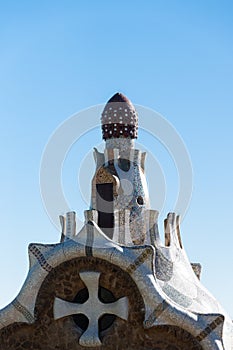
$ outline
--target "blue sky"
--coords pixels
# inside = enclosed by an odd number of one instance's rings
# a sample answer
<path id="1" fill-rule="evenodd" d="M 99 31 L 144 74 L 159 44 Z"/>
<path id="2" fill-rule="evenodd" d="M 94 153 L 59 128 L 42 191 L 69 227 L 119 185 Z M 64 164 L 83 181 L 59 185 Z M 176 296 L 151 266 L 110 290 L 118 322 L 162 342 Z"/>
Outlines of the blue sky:
<path id="1" fill-rule="evenodd" d="M 194 183 L 192 200 L 181 229 L 184 244 L 191 261 L 201 262 L 203 266 L 202 282 L 227 310 L 233 318 L 232 292 L 233 288 L 232 275 L 233 259 L 232 255 L 233 235 L 231 221 L 232 214 L 233 180 L 232 150 L 233 146 L 233 3 L 229 1 L 186 1 L 182 0 L 164 1 L 49 1 L 10 1 L 0 4 L 0 67 L 1 167 L 0 198 L 1 220 L 0 275 L 1 280 L 0 307 L 9 303 L 18 292 L 25 278 L 28 268 L 27 247 L 30 242 L 58 242 L 60 234 L 51 222 L 44 209 L 40 193 L 39 178 L 41 160 L 45 146 L 54 130 L 70 116 L 88 107 L 104 103 L 117 91 L 121 91 L 129 97 L 133 103 L 145 106 L 159 112 L 173 125 L 184 140 L 192 161 Z M 63 180 L 64 191 L 72 209 L 81 212 L 87 207 L 77 189 L 77 173 L 83 160 L 93 147 L 101 142 L 101 132 L 97 130 L 73 146 L 64 163 Z M 159 160 L 167 185 L 166 203 L 160 218 L 160 226 L 167 210 L 172 211 L 174 193 L 176 192 L 177 180 L 171 160 L 158 142 L 151 140 L 150 150 Z M 142 132 L 138 141 L 145 145 L 147 137 Z M 151 196 L 156 206 L 156 186 Z"/>

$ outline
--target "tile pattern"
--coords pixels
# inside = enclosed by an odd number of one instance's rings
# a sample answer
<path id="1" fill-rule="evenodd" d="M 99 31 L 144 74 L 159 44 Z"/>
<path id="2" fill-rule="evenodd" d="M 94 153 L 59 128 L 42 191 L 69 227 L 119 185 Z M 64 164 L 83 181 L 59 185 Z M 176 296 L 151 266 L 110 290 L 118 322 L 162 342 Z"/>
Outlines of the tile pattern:
<path id="1" fill-rule="evenodd" d="M 126 211 L 124 210 L 120 210 L 119 213 L 119 235 L 118 239 L 120 244 L 125 244 L 125 236 L 126 220 Z"/>
<path id="2" fill-rule="evenodd" d="M 29 323 L 31 323 L 35 321 L 34 317 L 33 317 L 26 307 L 24 307 L 16 298 L 12 303 L 12 304 L 15 308 L 18 311 L 23 314 L 23 316 L 27 319 Z"/>
<path id="3" fill-rule="evenodd" d="M 32 244 L 29 245 L 29 250 L 35 257 L 40 265 L 45 271 L 50 272 L 52 270 L 52 266 L 47 262 L 44 256 L 37 247 L 36 245 Z"/>
<path id="4" fill-rule="evenodd" d="M 85 348 L 79 344 L 79 340 L 83 332 L 74 322 L 73 317 L 69 316 L 56 320 L 53 318 L 53 303 L 55 297 L 72 302 L 78 291 L 84 288 L 84 284 L 80 277 L 79 272 L 88 270 L 101 272 L 101 276 L 99 280 L 100 285 L 112 291 L 117 299 L 126 296 L 129 301 L 129 312 L 127 321 L 117 318 L 114 322 L 113 326 L 100 334 L 103 344 L 99 347 L 91 348 L 95 349 L 116 350 L 116 343 L 119 349 L 138 350 L 158 350 L 170 349 L 175 346 L 180 350 L 202 350 L 202 348 L 192 335 L 186 331 L 178 327 L 166 326 L 153 327 L 149 329 L 144 329 L 142 323 L 144 316 L 144 303 L 141 295 L 135 283 L 129 275 L 120 268 L 104 260 L 92 257 L 89 258 L 83 257 L 65 261 L 57 266 L 45 279 L 38 294 L 36 305 L 36 310 L 37 318 L 34 324 L 30 325 L 13 323 L 5 328 L 0 330 L 0 350 L 81 350 Z M 64 244 L 70 244 L 68 241 Z"/>
<path id="5" fill-rule="evenodd" d="M 91 223 L 89 221 L 87 224 L 87 232 L 85 248 L 85 252 L 87 257 L 92 256 L 93 256 L 93 249 L 92 249 L 94 241 L 94 236 L 93 227 Z"/>
<path id="6" fill-rule="evenodd" d="M 120 211 L 121 213 L 128 210 L 130 211 L 129 222 L 125 223 L 118 217 L 118 228 L 121 232 L 118 242 L 122 243 L 123 232 L 125 231 L 125 225 L 129 226 L 131 238 L 127 235 L 130 240 L 125 242 L 125 244 L 131 244 L 140 245 L 148 241 L 146 228 L 147 224 L 145 216 L 146 215 L 146 211 L 149 207 L 149 198 L 144 171 L 141 166 L 145 158 L 145 153 L 141 153 L 139 150 L 131 148 L 128 153 L 123 156 L 126 158 L 120 158 L 122 153 L 122 149 L 116 149 L 106 148 L 104 154 L 105 164 L 97 169 L 92 181 L 92 192 L 91 207 L 98 211 L 97 204 L 97 199 L 98 193 L 96 188 L 96 184 L 113 183 L 114 211 Z M 120 160 L 126 162 L 128 161 L 129 167 L 126 172 L 122 167 Z M 113 139 L 118 141 L 120 139 Z M 125 141 L 123 140 L 123 145 Z"/>
<path id="7" fill-rule="evenodd" d="M 102 126 L 103 138 L 105 140 L 109 138 L 114 138 L 127 137 L 136 138 L 137 136 L 137 130 L 136 126 L 132 125 L 115 123 L 113 124 L 107 123 L 109 124 L 105 124 Z"/>
<path id="8" fill-rule="evenodd" d="M 152 327 L 152 326 L 156 320 L 164 311 L 168 306 L 168 304 L 165 300 L 160 304 L 156 307 L 156 308 L 149 316 L 145 323 L 146 328 L 148 328 Z"/>
<path id="9" fill-rule="evenodd" d="M 105 147 L 107 149 L 118 149 L 119 151 L 119 155 L 121 155 L 121 157 L 126 154 L 128 154 L 130 150 L 134 148 L 134 141 L 133 139 L 121 138 L 112 138 L 106 140 Z"/>
<path id="10" fill-rule="evenodd" d="M 113 176 L 108 170 L 106 167 L 103 167 L 99 168 L 96 174 L 95 178 L 95 182 L 96 184 L 113 183 L 114 185 L 114 195 L 118 194 L 117 193 L 116 191 L 116 187 L 117 185 L 116 180 Z"/>
<path id="11" fill-rule="evenodd" d="M 130 210 L 126 209 L 127 210 L 115 210 L 114 215 L 114 228 L 113 241 L 117 242 L 124 245 L 130 244 L 131 240 L 129 230 L 129 220 Z"/>
<path id="12" fill-rule="evenodd" d="M 160 239 L 158 225 L 158 217 L 159 213 L 157 210 L 153 210 L 149 209 L 147 211 L 146 209 L 147 220 L 146 220 L 148 225 L 147 228 L 147 244 L 151 244 L 154 246 L 156 245 L 156 241 L 158 243 L 160 243 Z"/>
<path id="13" fill-rule="evenodd" d="M 172 278 L 173 274 L 173 262 L 166 257 L 160 249 L 156 249 L 155 265 L 155 269 L 156 277 L 160 280 L 166 282 L 167 282 Z"/>
<path id="14" fill-rule="evenodd" d="M 204 339 L 216 329 L 219 325 L 223 324 L 224 320 L 224 316 L 220 315 L 217 318 L 207 326 L 196 338 L 200 343 L 203 339 Z"/>
<path id="15" fill-rule="evenodd" d="M 113 138 L 130 138 L 132 139 L 137 138 L 138 124 L 138 117 L 135 109 L 131 102 L 124 97 L 121 101 L 113 102 L 108 102 L 105 107 L 102 114 L 101 119 L 103 139 L 105 140 Z"/>
<path id="16" fill-rule="evenodd" d="M 125 210 L 130 210 L 129 223 L 129 228 L 131 237 L 129 242 L 125 241 L 125 244 L 131 244 L 140 245 L 148 241 L 146 235 L 146 231 L 145 209 L 149 209 L 149 200 L 144 171 L 144 166 L 146 154 L 147 153 L 134 149 L 133 139 L 137 137 L 138 121 L 138 117 L 135 109 L 131 102 L 122 94 L 117 93 L 109 100 L 104 109 L 102 114 L 101 121 L 104 141 L 106 139 L 106 146 L 104 154 L 105 164 L 97 167 L 96 173 L 92 182 L 92 197 L 91 204 L 92 208 L 98 210 L 96 198 L 98 194 L 96 188 L 96 183 L 104 183 L 111 182 L 106 173 L 112 176 L 119 181 L 114 184 L 114 209 L 121 212 Z M 118 243 L 123 242 L 124 232 L 126 224 L 119 216 L 118 225 L 120 235 L 118 235 Z M 95 154 L 96 164 L 100 165 L 100 161 L 104 157 L 95 149 Z M 124 189 L 123 183 L 130 183 L 132 188 L 132 192 L 128 191 Z"/>
<path id="17" fill-rule="evenodd" d="M 167 283 L 165 283 L 162 289 L 166 294 L 167 296 L 176 301 L 176 303 L 185 308 L 187 308 L 191 306 L 192 304 L 192 300 L 189 296 L 185 295 L 185 291 L 183 291 L 183 293 Z"/>
<path id="18" fill-rule="evenodd" d="M 134 293 L 139 293 L 144 305 L 139 307 L 142 313 L 140 317 L 140 328 L 144 324 L 145 330 L 141 333 L 140 338 L 145 332 L 149 325 L 152 329 L 160 324 L 175 324 L 178 328 L 182 328 L 184 332 L 191 334 L 191 339 L 201 335 L 204 330 L 208 330 L 213 321 L 209 316 L 211 314 L 209 309 L 207 315 L 204 314 L 205 308 L 197 317 L 192 311 L 181 306 L 169 297 L 163 292 L 159 281 L 154 274 L 154 252 L 156 248 L 149 246 L 121 246 L 111 240 L 105 236 L 93 221 L 93 238 L 92 250 L 93 256 L 86 256 L 85 252 L 85 248 L 88 232 L 88 224 L 72 239 L 56 245 L 47 245 L 41 246 L 40 250 L 46 254 L 46 260 L 53 268 L 49 273 L 40 275 L 41 271 L 41 265 L 38 259 L 31 272 L 34 276 L 34 280 L 38 280 L 34 286 L 38 286 L 39 290 L 34 289 L 33 283 L 29 289 L 26 283 L 18 299 L 22 305 L 21 298 L 23 294 L 25 300 L 30 300 L 32 291 L 38 295 L 34 312 L 37 316 L 38 323 L 48 322 L 51 325 L 52 320 L 44 321 L 48 318 L 43 305 L 48 305 L 48 307 L 52 307 L 55 296 L 70 301 L 74 298 L 78 290 L 72 286 L 68 287 L 70 283 L 61 284 L 62 276 L 66 276 L 71 280 L 75 279 L 82 289 L 84 285 L 77 281 L 77 276 L 78 271 L 96 271 L 104 273 L 109 288 L 114 288 L 114 293 L 117 293 L 118 289 L 117 283 L 119 276 L 118 270 L 122 271 L 125 281 L 131 279 L 134 285 L 133 289 L 128 286 L 124 291 L 124 296 L 130 296 L 130 301 L 134 297 Z M 214 339 L 219 338 L 219 326 L 201 341 L 204 350 L 220 350 Z M 67 269 L 62 272 L 56 273 L 60 265 L 69 264 L 75 259 L 82 260 L 84 265 L 78 264 L 79 268 L 75 267 L 75 274 Z M 20 320 L 16 314 L 12 319 L 9 308 L 8 316 L 0 313 L 0 323 L 6 325 L 3 329 Z M 38 309 L 38 302 L 41 289 L 46 281 L 50 280 L 45 290 L 45 297 L 43 298 L 42 309 Z M 68 293 L 65 297 L 60 294 L 56 294 L 60 287 L 66 293 Z M 107 271 L 106 266 L 111 266 L 114 278 Z M 59 321 L 65 327 L 63 321 L 57 320 L 54 329 L 58 327 L 60 332 Z M 134 318 L 133 311 L 129 308 L 129 316 Z M 4 345 L 5 340 L 4 336 L 0 334 L 1 339 Z M 63 348 L 59 345 L 58 349 L 66 349 L 66 345 L 62 344 Z M 127 347 L 126 338 L 122 348 Z M 224 322 L 227 322 L 227 315 L 223 314 L 225 318 Z M 80 336 L 78 328 L 75 335 Z M 171 231 L 171 243 L 174 242 Z M 52 345 L 52 349 L 55 349 L 57 345 Z M 101 276 L 100 284 L 104 283 Z M 31 304 L 26 308 L 31 310 Z M 6 317 L 12 321 L 7 322 Z M 216 314 L 216 309 L 211 312 Z M 129 323 L 127 327 L 123 326 L 128 330 Z M 103 263 L 105 267 L 102 271 Z M 60 342 L 62 337 L 58 337 Z M 191 272 L 194 274 L 190 265 Z M 51 298 L 48 297 L 51 292 Z M 55 283 L 54 288 L 51 286 Z M 174 246 L 172 244 L 169 249 Z M 95 264 L 91 263 L 95 260 Z M 199 283 L 198 279 L 194 279 Z M 155 315 L 155 319 L 151 318 Z M 226 333 L 223 337 L 227 337 Z M 32 349 L 36 349 L 35 345 Z M 182 260 L 181 257 L 177 260 Z"/>
<path id="19" fill-rule="evenodd" d="M 232 350 L 232 321 L 216 300 L 207 292 L 198 279 L 200 269 L 198 264 L 191 265 L 183 248 L 179 226 L 179 216 L 170 212 L 164 222 L 165 244 L 160 240 L 157 221 L 159 213 L 150 209 L 148 192 L 146 184 L 144 163 L 146 154 L 134 149 L 134 140 L 137 136 L 138 116 L 131 102 L 121 94 L 116 94 L 107 104 L 101 117 L 103 137 L 106 141 L 106 148 L 103 154 L 95 150 L 96 170 L 92 183 L 92 194 L 91 209 L 85 213 L 85 226 L 76 234 L 75 212 L 70 212 L 60 218 L 62 229 L 61 243 L 53 245 L 30 244 L 29 248 L 30 268 L 25 282 L 17 298 L 0 312 L 0 350 L 61 350 L 81 350 L 85 346 L 108 350 L 123 349 L 134 350 Z M 111 291 L 117 299 L 126 297 L 129 302 L 128 320 L 118 318 L 114 321 L 114 325 L 100 334 L 101 344 L 93 343 L 93 333 L 89 334 L 77 327 L 71 312 L 56 319 L 53 312 L 54 300 L 64 300 L 71 304 L 79 292 L 84 289 L 87 283 L 81 278 L 82 274 L 98 275 L 99 285 Z M 107 237 L 97 225 L 98 219 L 96 184 L 113 183 L 114 212 L 115 226 L 112 240 Z M 78 341 L 86 334 L 84 343 Z M 95 302 L 91 307 L 95 310 Z"/>
<path id="20" fill-rule="evenodd" d="M 134 262 L 127 267 L 126 270 L 129 274 L 132 274 L 140 265 L 144 263 L 149 256 L 151 256 L 152 251 L 151 250 L 150 248 L 146 248 L 134 261 Z"/>

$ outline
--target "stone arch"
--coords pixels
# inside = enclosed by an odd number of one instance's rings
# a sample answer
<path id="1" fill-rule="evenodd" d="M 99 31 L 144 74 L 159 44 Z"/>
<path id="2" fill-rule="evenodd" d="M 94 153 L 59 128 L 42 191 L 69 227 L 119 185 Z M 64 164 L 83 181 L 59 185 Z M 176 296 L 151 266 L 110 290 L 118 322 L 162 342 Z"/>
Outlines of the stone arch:
<path id="1" fill-rule="evenodd" d="M 100 334 L 102 346 L 90 349 L 103 350 L 116 350 L 116 343 L 119 349 L 135 350 L 203 350 L 198 341 L 188 332 L 178 327 L 165 325 L 153 327 L 146 330 L 143 327 L 144 313 L 144 303 L 141 295 L 135 283 L 127 272 L 124 271 L 119 267 L 99 258 L 91 257 L 79 257 L 63 262 L 51 270 L 41 285 L 36 301 L 35 310 L 36 322 L 31 325 L 23 323 L 14 323 L 5 328 L 0 331 L 0 335 L 2 342 L 0 346 L 0 350 L 83 350 L 84 348 L 78 344 L 82 331 L 74 321 L 73 316 L 65 317 L 55 321 L 53 315 L 53 306 L 54 298 L 57 297 L 72 301 L 77 294 L 77 291 L 85 287 L 79 276 L 79 272 L 90 271 L 97 271 L 101 273 L 99 285 L 111 291 L 116 299 L 127 296 L 129 300 L 129 317 L 127 321 L 117 318 L 111 326 Z"/>
<path id="2" fill-rule="evenodd" d="M 79 275 L 79 272 L 90 271 L 97 271 L 101 273 L 99 282 L 100 286 L 110 291 L 116 299 L 126 296 L 129 300 L 129 316 L 127 321 L 116 318 L 112 326 L 104 331 L 100 332 L 100 338 L 103 344 L 100 348 L 107 349 L 115 349 L 116 342 L 121 342 L 123 347 L 129 346 L 132 333 L 137 329 L 141 328 L 144 320 L 144 305 L 143 300 L 134 281 L 127 273 L 118 267 L 104 260 L 92 257 L 82 257 L 63 262 L 51 271 L 42 284 L 38 294 L 35 307 L 35 311 L 37 316 L 37 324 L 43 326 L 43 338 L 47 338 L 51 344 L 51 333 L 56 343 L 54 348 L 66 349 L 65 339 L 69 338 L 69 349 L 84 349 L 78 345 L 78 340 L 82 333 L 82 331 L 74 321 L 73 317 L 68 317 L 55 321 L 53 318 L 53 302 L 56 297 L 72 302 L 76 296 L 78 291 L 85 287 Z M 39 338 L 35 339 L 35 345 L 40 342 Z"/>

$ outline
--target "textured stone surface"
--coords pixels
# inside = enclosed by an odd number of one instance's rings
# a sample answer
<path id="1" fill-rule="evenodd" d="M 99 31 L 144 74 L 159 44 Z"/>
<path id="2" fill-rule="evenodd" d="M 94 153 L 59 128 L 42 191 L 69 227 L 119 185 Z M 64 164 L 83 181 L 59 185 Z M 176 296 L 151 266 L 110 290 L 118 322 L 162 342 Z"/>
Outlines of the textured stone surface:
<path id="1" fill-rule="evenodd" d="M 147 350 L 169 350 L 202 349 L 196 340 L 188 333 L 176 327 L 162 326 L 152 328 L 148 330 L 143 330 L 144 308 L 144 304 L 139 292 L 135 284 L 128 274 L 117 267 L 102 260 L 91 257 L 92 258 L 84 258 L 74 259 L 64 263 L 51 271 L 42 285 L 37 298 L 35 311 L 36 321 L 33 325 L 28 325 L 21 323 L 16 323 L 4 328 L 0 332 L 0 337 L 1 341 L 0 350 L 72 350 L 83 349 L 78 342 L 83 332 L 83 330 L 77 326 L 72 315 L 55 321 L 53 315 L 53 306 L 55 297 L 70 301 L 72 302 L 79 291 L 86 287 L 80 277 L 79 272 L 86 271 L 87 267 L 91 271 L 96 271 L 100 272 L 100 279 L 99 284 L 112 292 L 116 299 L 127 296 L 129 303 L 129 317 L 127 321 L 116 318 L 111 327 L 99 333 L 102 344 L 98 349 L 114 350 L 118 349 Z"/>
<path id="2" fill-rule="evenodd" d="M 199 282 L 200 268 L 198 264 L 190 264 L 182 245 L 179 227 L 179 217 L 174 213 L 169 213 L 165 222 L 165 244 L 160 240 L 157 221 L 158 212 L 150 209 L 144 166 L 146 154 L 134 148 L 134 140 L 137 136 L 137 114 L 130 101 L 124 95 L 116 94 L 107 104 L 102 115 L 102 128 L 106 146 L 103 154 L 95 149 L 96 171 L 93 179 L 91 209 L 85 212 L 85 223 L 82 229 L 76 234 L 75 212 L 70 212 L 64 217 L 60 217 L 62 229 L 61 244 L 29 244 L 29 271 L 23 287 L 16 298 L 0 312 L 0 350 L 48 350 L 57 349 L 68 350 L 83 349 L 84 345 L 91 349 L 124 350 L 184 350 L 188 349 L 219 350 L 231 350 L 232 321 L 219 304 Z"/>
<path id="3" fill-rule="evenodd" d="M 65 296 L 53 294 L 51 299 L 47 293 L 46 299 L 52 309 L 52 320 L 53 318 L 53 305 L 55 297 L 68 301 L 73 301 L 69 297 L 67 282 L 63 284 L 64 272 L 69 276 L 68 282 L 74 274 L 68 269 L 64 271 L 62 269 L 55 277 L 53 274 L 59 266 L 78 258 L 85 262 L 82 271 L 76 267 L 75 272 L 80 281 L 80 273 L 91 271 L 100 273 L 105 272 L 110 277 L 112 267 L 115 272 L 114 278 L 118 280 L 118 270 L 123 271 L 124 276 L 122 280 L 125 287 L 123 295 L 128 298 L 128 295 L 134 296 L 134 289 L 126 282 L 132 279 L 143 300 L 143 326 L 147 329 L 160 325 L 175 325 L 192 334 L 202 345 L 204 350 L 222 350 L 220 343 L 215 341 L 224 334 L 227 346 L 223 350 L 229 349 L 227 342 L 232 326 L 223 315 L 219 314 L 216 303 L 211 304 L 211 298 L 207 293 L 196 294 L 202 290 L 198 287 L 199 282 L 194 273 L 189 262 L 182 253 L 182 250 L 178 244 L 176 251 L 174 244 L 174 240 L 178 242 L 174 236 L 175 232 L 171 231 L 169 248 L 159 246 L 165 257 L 174 262 L 174 273 L 168 283 L 155 278 L 154 273 L 154 265 L 155 249 L 151 246 L 136 246 L 132 247 L 120 246 L 105 236 L 94 222 L 88 222 L 75 237 L 56 245 L 49 245 L 31 244 L 29 248 L 30 254 L 30 264 L 31 268 L 25 283 L 17 298 L 0 313 L 0 319 L 2 330 L 16 322 L 33 324 L 35 315 L 35 324 L 48 314 L 45 308 L 41 311 L 41 315 L 38 319 L 37 303 L 43 286 L 49 275 L 53 277 L 49 285 L 49 291 L 56 290 L 53 286 L 53 278 L 58 280 L 59 285 L 64 286 Z M 204 300 L 211 312 L 207 313 L 203 307 L 204 313 L 196 314 L 190 312 L 190 307 L 197 308 L 196 297 L 200 300 Z M 101 265 L 105 266 L 104 270 L 92 268 L 93 257 L 100 259 Z M 186 264 L 189 278 L 193 275 L 195 279 L 191 285 L 187 277 L 181 278 L 186 269 Z M 100 279 L 100 286 L 107 289 L 112 293 L 115 285 L 104 286 Z M 85 287 L 82 285 L 74 294 L 78 293 Z M 120 298 L 114 292 L 114 301 Z M 130 325 L 127 320 L 125 325 L 127 330 Z M 129 306 L 129 315 L 134 313 Z M 25 316 L 25 311 L 27 315 L 30 311 L 30 319 Z M 193 304 L 188 306 L 186 302 L 188 300 Z M 4 336 L 0 334 L 0 339 L 4 341 Z M 144 337 L 148 333 L 144 330 Z"/>
<path id="4" fill-rule="evenodd" d="M 99 284 L 100 272 L 89 271 L 87 272 L 80 272 L 79 275 L 85 285 L 86 289 L 80 291 L 78 295 L 82 293 L 88 295 L 86 297 L 79 302 L 67 302 L 66 300 L 55 298 L 54 307 L 54 316 L 55 320 L 72 315 L 77 315 L 80 319 L 80 314 L 87 318 L 88 324 L 87 328 L 79 339 L 79 344 L 86 347 L 97 346 L 101 345 L 101 342 L 99 338 L 99 333 L 103 327 L 98 326 L 105 314 L 117 316 L 122 319 L 127 320 L 128 318 L 128 298 L 124 297 L 110 302 L 103 302 L 101 299 L 101 288 L 104 289 Z M 103 290 L 108 291 L 107 296 L 110 292 L 106 288 Z M 80 323 L 82 325 L 84 324 L 80 321 L 76 321 Z"/>
<path id="5" fill-rule="evenodd" d="M 97 167 L 95 174 L 92 181 L 92 192 L 91 207 L 99 212 L 107 212 L 105 213 L 120 211 L 130 211 L 128 222 L 124 221 L 125 222 L 118 221 L 118 226 L 117 230 L 124 231 L 126 226 L 129 227 L 130 235 L 127 235 L 128 240 L 124 239 L 123 238 L 124 244 L 128 244 L 141 245 L 149 242 L 147 227 L 146 211 L 149 207 L 149 197 L 144 169 L 145 152 L 143 153 L 139 150 L 131 148 L 127 154 L 123 155 L 119 153 L 119 149 L 114 149 L 106 148 L 104 153 L 105 161 L 104 166 Z M 108 203 L 99 192 L 97 188 L 99 184 L 107 184 L 112 182 L 113 186 L 113 198 L 112 203 Z M 116 242 L 122 243 L 122 232 L 119 237 L 115 235 Z M 96 160 L 96 164 L 99 164 L 97 157 L 102 158 L 101 153 L 98 153 Z M 100 227 L 105 231 L 105 225 Z M 120 140 L 124 144 L 124 140 Z"/>

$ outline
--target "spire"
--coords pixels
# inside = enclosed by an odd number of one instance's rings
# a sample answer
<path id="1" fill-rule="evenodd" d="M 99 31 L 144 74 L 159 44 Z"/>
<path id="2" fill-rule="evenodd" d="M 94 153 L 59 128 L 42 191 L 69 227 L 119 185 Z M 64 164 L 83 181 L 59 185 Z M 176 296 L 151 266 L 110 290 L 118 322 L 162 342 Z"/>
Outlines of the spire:
<path id="1" fill-rule="evenodd" d="M 120 102 L 125 103 L 131 106 L 133 107 L 131 108 L 134 108 L 131 102 L 126 96 L 121 93 L 118 92 L 116 93 L 108 100 L 107 104 L 110 103 L 116 102 Z"/>
<path id="2" fill-rule="evenodd" d="M 102 127 L 103 138 L 104 140 L 112 138 L 125 138 L 132 139 L 137 138 L 138 122 L 138 117 L 135 109 L 133 105 L 129 99 L 121 93 L 118 92 L 110 98 L 105 107 L 103 111 L 101 119 Z"/>

